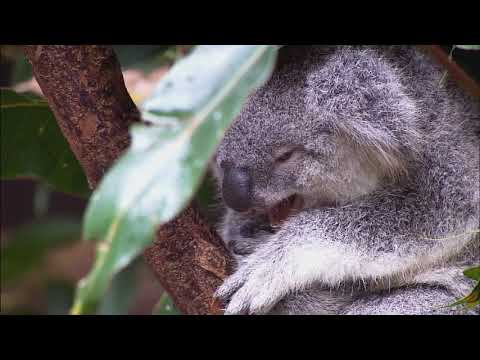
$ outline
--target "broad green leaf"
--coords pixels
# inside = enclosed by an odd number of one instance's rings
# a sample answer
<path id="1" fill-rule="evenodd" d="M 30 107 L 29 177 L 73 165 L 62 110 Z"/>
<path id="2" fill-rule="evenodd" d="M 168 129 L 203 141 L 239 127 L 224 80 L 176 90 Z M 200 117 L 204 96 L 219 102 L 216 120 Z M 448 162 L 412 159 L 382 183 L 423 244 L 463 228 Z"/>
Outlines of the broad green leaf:
<path id="1" fill-rule="evenodd" d="M 448 306 L 451 306 L 463 305 L 470 309 L 480 305 L 480 281 L 474 288 L 471 293 L 462 299 L 459 300 Z"/>
<path id="2" fill-rule="evenodd" d="M 182 210 L 194 194 L 204 175 L 207 165 L 226 129 L 240 110 L 250 91 L 262 84 L 270 75 L 276 56 L 276 47 L 268 45 L 252 46 L 199 46 L 188 56 L 179 61 L 160 82 L 152 97 L 142 105 L 143 118 L 154 125 L 138 124 L 131 129 L 132 143 L 130 148 L 106 175 L 90 200 L 84 220 L 84 236 L 89 239 L 97 239 L 101 241 L 98 247 L 96 261 L 90 274 L 80 282 L 72 313 L 79 314 L 94 311 L 112 276 L 126 265 L 152 241 L 155 227 L 170 220 Z"/>
<path id="3" fill-rule="evenodd" d="M 168 66 L 172 64 L 182 56 L 179 45 L 158 45 L 154 46 L 148 45 L 143 46 L 133 45 L 122 45 L 118 46 L 113 46 L 123 70 L 130 69 L 134 69 L 139 70 L 145 73 L 149 73 L 163 66 Z M 191 48 L 191 46 L 183 46 L 181 47 L 187 50 Z"/>
<path id="4" fill-rule="evenodd" d="M 465 276 L 478 282 L 470 294 L 463 298 L 447 306 L 452 306 L 463 305 L 469 308 L 473 308 L 480 305 L 480 266 L 467 269 L 463 272 Z"/>
<path id="5" fill-rule="evenodd" d="M 66 245 L 79 240 L 81 235 L 81 225 L 79 221 L 68 218 L 47 218 L 49 219 L 39 220 L 16 229 L 12 230 L 13 234 L 7 233 L 9 237 L 6 245 L 1 252 L 1 281 L 2 285 L 7 285 L 15 281 L 35 268 L 42 260 L 47 252 L 56 247 Z"/>
<path id="6" fill-rule="evenodd" d="M 478 266 L 476 267 L 470 268 L 465 270 L 464 273 L 465 276 L 471 279 L 478 281 L 480 281 L 480 266 Z"/>
<path id="7" fill-rule="evenodd" d="M 133 68 L 137 68 L 139 64 L 142 64 L 147 61 L 154 57 L 160 56 L 169 51 L 174 46 L 170 45 L 114 45 L 113 48 L 123 70 Z"/>
<path id="8" fill-rule="evenodd" d="M 460 48 L 466 50 L 480 50 L 480 45 L 455 45 L 455 47 Z"/>
<path id="9" fill-rule="evenodd" d="M 152 312 L 152 315 L 181 315 L 181 314 L 176 308 L 170 296 L 165 292 L 164 292 L 155 306 Z"/>
<path id="10" fill-rule="evenodd" d="M 14 179 L 24 177 L 39 178 L 57 190 L 86 197 L 90 192 L 84 173 L 60 130 L 46 101 L 36 96 L 16 93 L 8 89 L 1 89 L 1 116 L 0 120 L 1 126 L 1 179 Z"/>

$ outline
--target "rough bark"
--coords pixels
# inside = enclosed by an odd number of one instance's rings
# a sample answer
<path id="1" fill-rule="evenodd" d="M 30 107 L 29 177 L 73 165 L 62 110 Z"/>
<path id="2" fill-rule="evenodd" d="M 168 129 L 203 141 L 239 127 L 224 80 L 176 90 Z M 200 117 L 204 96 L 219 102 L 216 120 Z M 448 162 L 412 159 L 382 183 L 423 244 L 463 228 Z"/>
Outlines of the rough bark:
<path id="1" fill-rule="evenodd" d="M 86 46 L 30 45 L 23 49 L 32 66 L 34 74 L 52 110 L 63 133 L 84 170 L 91 188 L 96 186 L 105 172 L 129 145 L 128 129 L 131 124 L 140 120 L 140 115 L 125 87 L 120 67 L 112 48 L 107 46 Z M 154 244 L 145 251 L 145 258 L 153 269 L 161 285 L 168 291 L 179 310 L 186 314 L 221 314 L 220 306 L 214 301 L 213 293 L 227 274 L 228 255 L 215 231 L 207 225 L 193 208 L 189 207 L 173 221 L 159 228 Z"/>
<path id="2" fill-rule="evenodd" d="M 91 187 L 95 187 L 105 172 L 128 146 L 129 142 L 128 126 L 134 122 L 140 121 L 140 115 L 125 87 L 120 67 L 112 48 L 105 46 L 72 46 L 38 45 L 25 47 L 25 52 L 32 65 L 34 74 L 55 116 L 62 131 L 85 172 Z"/>
<path id="3" fill-rule="evenodd" d="M 220 304 L 211 296 L 227 275 L 229 256 L 220 238 L 199 215 L 193 208 L 189 207 L 174 220 L 158 229 L 156 239 L 151 247 L 146 250 L 144 254 L 147 261 L 152 267 L 161 281 L 162 286 L 170 294 L 175 294 L 174 301 L 178 309 L 185 314 L 222 314 Z"/>

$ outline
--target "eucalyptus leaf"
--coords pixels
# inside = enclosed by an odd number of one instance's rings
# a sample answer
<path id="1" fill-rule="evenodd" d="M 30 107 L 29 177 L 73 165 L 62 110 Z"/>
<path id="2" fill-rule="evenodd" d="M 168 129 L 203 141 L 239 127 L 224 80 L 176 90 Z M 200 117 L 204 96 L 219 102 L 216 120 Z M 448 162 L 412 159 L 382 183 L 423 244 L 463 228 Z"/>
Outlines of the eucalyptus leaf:
<path id="1" fill-rule="evenodd" d="M 480 305 L 480 266 L 476 266 L 478 267 L 469 268 L 463 271 L 465 276 L 478 282 L 470 294 L 448 306 L 452 306 L 463 305 L 469 308 L 473 308 Z"/>
<path id="2" fill-rule="evenodd" d="M 204 175 L 209 161 L 228 126 L 240 110 L 249 93 L 267 80 L 274 66 L 277 47 L 269 45 L 236 46 L 198 46 L 187 56 L 181 59 L 159 83 L 152 96 L 142 105 L 142 115 L 150 124 L 138 124 L 131 129 L 132 143 L 129 149 L 104 177 L 89 202 L 84 221 L 84 236 L 89 239 L 96 239 L 100 241 L 93 270 L 79 284 L 74 305 L 71 312 L 77 314 L 94 312 L 101 297 L 105 292 L 113 275 L 124 267 L 152 241 L 156 227 L 170 220 L 184 208 L 195 193 Z"/>
<path id="3" fill-rule="evenodd" d="M 173 46 L 171 45 L 114 45 L 113 48 L 115 52 L 117 58 L 120 63 L 123 70 L 133 68 L 138 68 L 140 63 L 142 64 L 152 58 L 163 54 L 164 53 L 169 51 Z"/>
<path id="4" fill-rule="evenodd" d="M 473 308 L 477 306 L 480 306 L 480 281 L 474 288 L 469 295 L 449 305 L 450 306 L 455 306 L 462 305 L 469 309 Z"/>
<path id="5" fill-rule="evenodd" d="M 480 266 L 478 266 L 476 267 L 470 268 L 465 270 L 464 273 L 465 276 L 471 279 L 478 281 L 480 281 Z"/>
<path id="6" fill-rule="evenodd" d="M 455 45 L 455 47 L 466 50 L 480 50 L 480 45 Z"/>
<path id="7" fill-rule="evenodd" d="M 13 179 L 25 177 L 40 179 L 57 190 L 86 197 L 90 192 L 86 178 L 83 171 L 60 130 L 47 102 L 37 96 L 26 94 L 19 94 L 11 90 L 2 88 L 1 93 L 1 157 L 1 179 Z"/>

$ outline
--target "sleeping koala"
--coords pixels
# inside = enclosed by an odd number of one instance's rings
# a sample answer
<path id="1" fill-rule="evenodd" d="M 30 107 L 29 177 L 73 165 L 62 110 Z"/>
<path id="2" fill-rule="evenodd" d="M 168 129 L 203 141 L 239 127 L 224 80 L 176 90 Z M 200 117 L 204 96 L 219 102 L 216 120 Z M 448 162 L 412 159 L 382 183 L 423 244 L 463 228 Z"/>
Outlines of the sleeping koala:
<path id="1" fill-rule="evenodd" d="M 444 306 L 465 295 L 474 284 L 461 273 L 466 267 L 480 264 L 479 222 L 480 215 L 479 196 L 480 110 L 478 99 L 469 98 L 453 82 L 439 83 L 444 71 L 413 46 L 314 46 L 300 47 L 292 46 L 281 50 L 275 71 L 268 83 L 252 94 L 220 144 L 213 165 L 213 171 L 227 209 L 219 231 L 237 261 L 236 270 L 217 291 L 217 296 L 226 302 L 226 314 L 435 314 L 478 313 L 478 310 Z"/>

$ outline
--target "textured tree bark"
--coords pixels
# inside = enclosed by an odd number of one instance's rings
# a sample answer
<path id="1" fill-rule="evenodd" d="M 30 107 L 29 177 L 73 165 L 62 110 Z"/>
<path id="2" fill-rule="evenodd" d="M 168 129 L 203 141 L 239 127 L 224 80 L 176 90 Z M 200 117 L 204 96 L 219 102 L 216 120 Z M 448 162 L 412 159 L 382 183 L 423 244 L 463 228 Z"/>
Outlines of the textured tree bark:
<path id="1" fill-rule="evenodd" d="M 34 74 L 52 110 L 63 133 L 84 170 L 91 188 L 96 186 L 105 172 L 129 145 L 128 129 L 131 124 L 140 120 L 140 115 L 125 87 L 120 66 L 111 47 L 102 46 L 28 45 L 23 49 L 32 66 Z M 145 251 L 145 258 L 153 269 L 161 285 L 168 291 L 179 310 L 185 314 L 221 314 L 220 305 L 214 301 L 213 293 L 227 274 L 229 259 L 227 252 L 215 231 L 207 225 L 193 208 L 189 207 L 174 220 L 158 229 L 154 244 Z"/>
<path id="2" fill-rule="evenodd" d="M 120 67 L 112 48 L 105 46 L 74 46 L 38 45 L 25 47 L 25 52 L 32 65 L 33 72 L 53 112 L 62 131 L 85 172 L 91 188 L 95 187 L 105 172 L 128 146 L 129 142 L 128 128 L 131 124 L 140 120 L 140 115 L 125 87 Z"/>
<path id="3" fill-rule="evenodd" d="M 158 229 L 156 239 L 151 247 L 146 250 L 144 254 L 147 261 L 154 270 L 164 289 L 171 294 L 177 308 L 184 314 L 222 314 L 221 306 L 213 297 L 213 293 L 221 284 L 227 275 L 230 266 L 229 261 L 229 256 L 220 238 L 191 206 L 189 207 L 174 220 Z"/>

